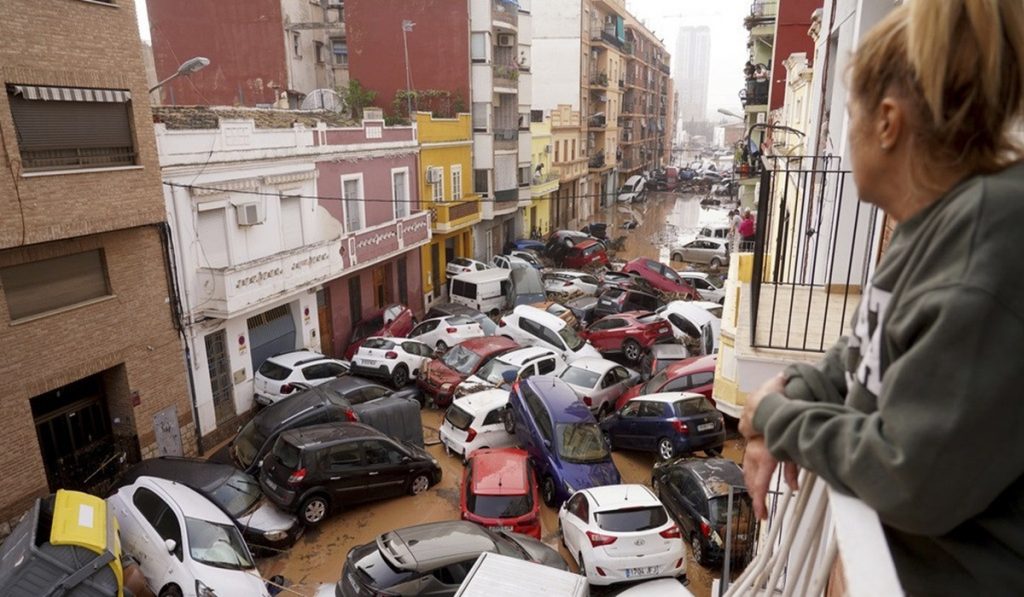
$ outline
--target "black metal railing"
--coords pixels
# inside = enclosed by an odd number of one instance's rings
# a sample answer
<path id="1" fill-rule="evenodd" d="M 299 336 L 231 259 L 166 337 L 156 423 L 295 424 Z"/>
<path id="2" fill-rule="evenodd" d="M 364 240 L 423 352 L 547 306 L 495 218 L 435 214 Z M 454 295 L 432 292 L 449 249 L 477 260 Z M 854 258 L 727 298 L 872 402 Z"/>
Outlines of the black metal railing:
<path id="1" fill-rule="evenodd" d="M 858 200 L 849 171 L 842 169 L 838 158 L 829 156 L 769 157 L 762 158 L 765 167 L 761 170 L 751 285 L 751 345 L 757 347 L 822 353 L 838 336 L 856 305 L 857 296 L 868 282 L 869 269 L 875 256 L 877 208 Z M 767 314 L 766 322 L 759 319 L 759 314 Z"/>
<path id="2" fill-rule="evenodd" d="M 743 106 L 754 105 L 764 105 L 768 103 L 770 86 L 770 82 L 767 80 L 761 81 L 750 79 L 746 82 Z"/>

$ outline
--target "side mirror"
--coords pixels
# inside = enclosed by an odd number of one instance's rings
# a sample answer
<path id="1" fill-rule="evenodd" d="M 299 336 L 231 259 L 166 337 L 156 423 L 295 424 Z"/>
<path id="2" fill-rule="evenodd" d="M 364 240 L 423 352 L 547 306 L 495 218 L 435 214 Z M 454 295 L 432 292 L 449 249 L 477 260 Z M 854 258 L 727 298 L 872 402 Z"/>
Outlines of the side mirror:
<path id="1" fill-rule="evenodd" d="M 412 458 L 411 457 L 406 455 L 407 456 L 402 456 L 401 461 L 402 464 L 406 464 L 412 462 Z"/>
<path id="2" fill-rule="evenodd" d="M 547 439 L 544 439 L 543 442 L 545 446 L 546 447 L 550 449 L 552 444 L 551 445 L 551 441 Z"/>
<path id="3" fill-rule="evenodd" d="M 165 539 L 164 544 L 167 552 L 172 554 L 176 551 L 177 543 L 173 539 Z"/>
<path id="4" fill-rule="evenodd" d="M 515 382 L 517 375 L 515 372 L 506 370 L 502 374 L 502 380 L 507 384 L 512 384 Z"/>

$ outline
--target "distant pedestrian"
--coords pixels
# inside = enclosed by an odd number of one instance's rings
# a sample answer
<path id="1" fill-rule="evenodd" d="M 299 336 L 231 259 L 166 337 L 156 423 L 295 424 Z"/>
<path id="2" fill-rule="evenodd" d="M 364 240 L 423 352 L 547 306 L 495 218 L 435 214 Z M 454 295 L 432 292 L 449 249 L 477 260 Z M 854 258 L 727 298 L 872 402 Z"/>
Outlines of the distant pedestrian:
<path id="1" fill-rule="evenodd" d="M 742 218 L 737 227 L 739 233 L 743 243 L 744 243 L 744 249 L 749 251 L 755 239 L 756 229 L 756 223 L 753 215 L 749 210 L 745 210 Z"/>

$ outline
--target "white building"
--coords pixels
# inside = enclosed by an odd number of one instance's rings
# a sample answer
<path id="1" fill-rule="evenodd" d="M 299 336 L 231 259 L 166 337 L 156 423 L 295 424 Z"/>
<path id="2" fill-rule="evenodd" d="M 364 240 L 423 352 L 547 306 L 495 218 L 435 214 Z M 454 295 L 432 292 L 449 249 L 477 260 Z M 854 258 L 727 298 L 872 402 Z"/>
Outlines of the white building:
<path id="1" fill-rule="evenodd" d="M 707 113 L 708 89 L 711 63 L 710 58 L 710 28 L 706 26 L 683 26 L 679 30 L 674 58 L 675 71 L 673 77 L 679 96 L 678 114 L 685 130 L 687 122 L 696 121 L 702 122 L 708 120 Z"/>

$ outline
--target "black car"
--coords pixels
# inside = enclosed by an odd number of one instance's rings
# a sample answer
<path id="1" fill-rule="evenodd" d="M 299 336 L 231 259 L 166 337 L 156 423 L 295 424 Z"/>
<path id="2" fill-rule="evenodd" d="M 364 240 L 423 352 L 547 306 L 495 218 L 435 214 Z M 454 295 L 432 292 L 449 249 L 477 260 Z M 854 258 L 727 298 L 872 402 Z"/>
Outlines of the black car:
<path id="1" fill-rule="evenodd" d="M 389 396 L 414 398 L 422 405 L 422 393 L 416 388 L 394 391 L 382 385 L 354 376 L 343 376 L 307 390 L 268 406 L 256 414 L 241 430 L 232 442 L 230 448 L 231 459 L 244 471 L 254 475 L 258 473 L 263 458 L 271 448 L 278 435 L 286 430 L 304 426 L 331 422 L 360 420 L 360 410 L 374 408 L 377 400 Z"/>
<path id="2" fill-rule="evenodd" d="M 497 331 L 497 324 L 488 316 L 470 307 L 457 303 L 449 303 L 451 302 L 432 306 L 426 315 L 425 319 L 458 315 L 462 315 L 468 317 L 480 325 L 486 335 L 491 336 L 495 335 Z"/>
<path id="3" fill-rule="evenodd" d="M 596 320 L 608 315 L 617 314 L 630 311 L 655 311 L 664 304 L 659 298 L 652 294 L 631 289 L 617 288 L 612 287 L 605 290 L 599 295 L 592 316 Z"/>
<path id="4" fill-rule="evenodd" d="M 349 551 L 341 578 L 336 585 L 335 597 L 368 597 L 380 595 L 422 595 L 447 596 L 455 594 L 481 554 L 487 551 L 568 571 L 567 565 L 558 552 L 537 540 L 524 535 L 490 529 L 468 521 L 445 521 L 419 525 L 393 530 L 378 536 L 375 542 L 355 547 Z"/>
<path id="5" fill-rule="evenodd" d="M 689 540 L 694 559 L 703 565 L 721 561 L 725 552 L 726 533 L 729 532 L 731 558 L 740 569 L 750 561 L 757 532 L 757 523 L 753 513 L 752 501 L 745 487 L 742 470 L 732 461 L 722 458 L 686 458 L 655 465 L 652 475 L 652 486 L 656 494 L 679 525 L 684 535 Z M 730 486 L 733 490 L 733 503 L 731 521 L 728 507 Z"/>
<path id="6" fill-rule="evenodd" d="M 417 495 L 441 481 L 442 472 L 437 460 L 423 449 L 407 443 L 403 444 L 369 426 L 357 423 L 329 423 L 288 430 L 281 434 L 264 462 L 260 472 L 260 485 L 271 500 L 285 510 L 297 513 L 305 524 L 314 525 L 320 523 L 331 510 L 357 503 L 410 494 Z"/>
<path id="7" fill-rule="evenodd" d="M 283 512 L 266 499 L 256 479 L 230 465 L 198 459 L 166 456 L 144 460 L 126 471 L 118 478 L 112 490 L 134 483 L 141 476 L 155 477 L 177 482 L 198 492 L 223 510 L 236 524 L 250 548 L 273 553 L 291 547 L 301 534 L 304 527 L 295 516 Z"/>

